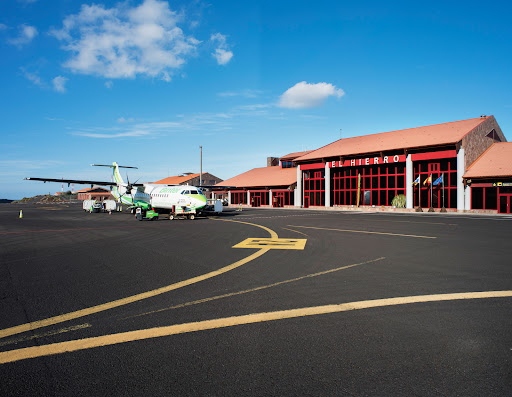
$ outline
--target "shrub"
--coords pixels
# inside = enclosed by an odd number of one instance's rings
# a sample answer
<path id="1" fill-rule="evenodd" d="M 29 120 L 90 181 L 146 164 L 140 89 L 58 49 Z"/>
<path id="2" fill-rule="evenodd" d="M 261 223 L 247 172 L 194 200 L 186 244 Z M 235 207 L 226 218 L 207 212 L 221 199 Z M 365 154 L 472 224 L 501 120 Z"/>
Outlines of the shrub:
<path id="1" fill-rule="evenodd" d="M 397 195 L 393 198 L 391 203 L 394 207 L 399 208 L 405 208 L 406 206 L 406 197 L 404 194 L 401 194 Z"/>

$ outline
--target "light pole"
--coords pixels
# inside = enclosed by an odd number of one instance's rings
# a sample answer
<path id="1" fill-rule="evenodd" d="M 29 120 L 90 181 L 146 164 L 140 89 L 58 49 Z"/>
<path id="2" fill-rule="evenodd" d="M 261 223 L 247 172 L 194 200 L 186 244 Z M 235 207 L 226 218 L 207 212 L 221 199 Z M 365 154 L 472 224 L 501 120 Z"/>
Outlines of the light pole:
<path id="1" fill-rule="evenodd" d="M 202 186 L 202 146 L 200 146 L 200 186 Z"/>

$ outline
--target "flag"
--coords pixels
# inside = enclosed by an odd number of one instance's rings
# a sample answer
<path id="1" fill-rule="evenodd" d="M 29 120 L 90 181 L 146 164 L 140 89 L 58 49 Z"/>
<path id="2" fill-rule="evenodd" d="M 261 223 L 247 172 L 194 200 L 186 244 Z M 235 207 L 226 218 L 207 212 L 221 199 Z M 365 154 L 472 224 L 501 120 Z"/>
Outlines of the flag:
<path id="1" fill-rule="evenodd" d="M 432 176 L 431 175 L 422 183 L 425 185 L 430 185 L 432 181 L 430 180 L 432 180 Z"/>
<path id="2" fill-rule="evenodd" d="M 441 176 L 437 179 L 434 181 L 433 185 L 438 185 L 443 183 L 443 175 L 445 174 L 441 174 Z"/>
<path id="3" fill-rule="evenodd" d="M 413 185 L 416 185 L 420 183 L 420 176 L 419 176 L 413 181 Z"/>

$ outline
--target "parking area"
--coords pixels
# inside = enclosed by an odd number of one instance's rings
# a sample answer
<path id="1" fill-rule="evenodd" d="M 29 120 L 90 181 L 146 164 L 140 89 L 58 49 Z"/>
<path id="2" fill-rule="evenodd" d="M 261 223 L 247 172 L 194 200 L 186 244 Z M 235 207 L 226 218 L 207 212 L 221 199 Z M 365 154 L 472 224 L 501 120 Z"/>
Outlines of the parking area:
<path id="1" fill-rule="evenodd" d="M 2 395 L 335 395 L 506 395 L 512 393 L 512 244 L 512 218 L 474 215 L 369 213 L 276 209 L 229 209 L 220 215 L 193 220 L 138 222 L 128 213 L 84 213 L 77 205 L 25 206 L 20 220 L 13 205 L 0 205 L 0 237 L 0 370 Z"/>

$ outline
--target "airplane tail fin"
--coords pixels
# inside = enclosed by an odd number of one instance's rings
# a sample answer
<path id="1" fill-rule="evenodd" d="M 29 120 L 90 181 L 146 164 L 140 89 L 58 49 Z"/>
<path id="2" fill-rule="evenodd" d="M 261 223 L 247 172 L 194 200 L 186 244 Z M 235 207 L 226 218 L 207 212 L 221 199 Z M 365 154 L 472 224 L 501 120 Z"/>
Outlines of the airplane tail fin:
<path id="1" fill-rule="evenodd" d="M 130 196 L 131 192 L 128 191 L 129 187 L 128 183 L 124 182 L 124 181 L 118 168 L 126 168 L 137 169 L 137 167 L 127 166 L 121 166 L 114 162 L 113 161 L 112 165 L 90 164 L 93 166 L 97 166 L 108 167 L 112 168 L 114 181 L 117 185 L 112 188 L 112 194 L 116 199 L 118 201 L 125 204 L 131 205 L 132 201 Z"/>

